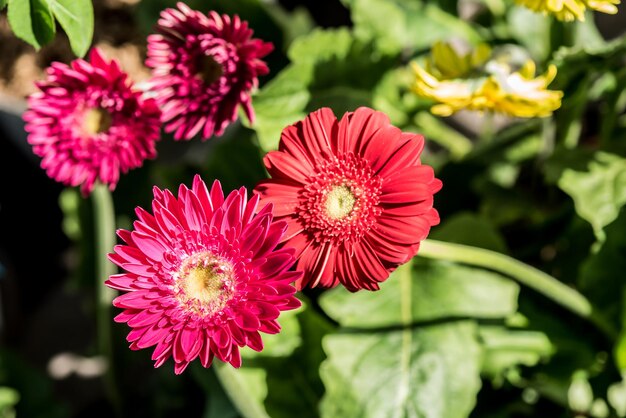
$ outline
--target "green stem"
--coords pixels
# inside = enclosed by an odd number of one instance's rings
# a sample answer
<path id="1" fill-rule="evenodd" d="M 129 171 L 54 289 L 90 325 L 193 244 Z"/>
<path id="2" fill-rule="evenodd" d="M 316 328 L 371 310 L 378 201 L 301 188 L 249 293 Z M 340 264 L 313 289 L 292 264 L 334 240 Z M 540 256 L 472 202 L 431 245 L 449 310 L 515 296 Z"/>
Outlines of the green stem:
<path id="1" fill-rule="evenodd" d="M 480 248 L 428 239 L 422 242 L 418 255 L 428 258 L 458 262 L 491 269 L 512 277 L 522 284 L 538 292 L 574 313 L 589 320 L 593 323 L 610 338 L 615 338 L 617 333 L 595 312 L 591 304 L 582 294 L 551 276 L 535 268 L 506 255 L 496 252 Z"/>
<path id="2" fill-rule="evenodd" d="M 414 121 L 424 135 L 429 139 L 448 149 L 453 160 L 462 160 L 472 149 L 473 145 L 470 140 L 455 129 L 447 125 L 441 120 L 427 112 L 420 112 L 415 116 Z"/>
<path id="3" fill-rule="evenodd" d="M 105 357 L 108 365 L 104 379 L 108 396 L 117 412 L 121 411 L 120 398 L 115 381 L 113 365 L 113 353 L 111 341 L 111 320 L 110 307 L 115 294 L 114 290 L 107 287 L 103 284 L 111 275 L 116 273 L 116 267 L 107 259 L 107 254 L 112 251 L 116 241 L 115 230 L 115 213 L 111 193 L 104 184 L 97 184 L 92 193 L 95 233 L 96 282 L 97 302 L 97 339 L 99 352 Z"/>
<path id="4" fill-rule="evenodd" d="M 270 418 L 264 409 L 256 402 L 252 401 L 253 397 L 242 382 L 238 372 L 231 365 L 215 360 L 211 366 L 215 372 L 223 388 L 228 395 L 232 402 L 244 418 Z"/>
<path id="5" fill-rule="evenodd" d="M 493 142 L 496 134 L 496 125 L 495 114 L 490 111 L 485 111 L 482 116 L 482 123 L 480 128 L 480 132 L 478 138 L 478 144 L 482 147 L 487 146 Z"/>

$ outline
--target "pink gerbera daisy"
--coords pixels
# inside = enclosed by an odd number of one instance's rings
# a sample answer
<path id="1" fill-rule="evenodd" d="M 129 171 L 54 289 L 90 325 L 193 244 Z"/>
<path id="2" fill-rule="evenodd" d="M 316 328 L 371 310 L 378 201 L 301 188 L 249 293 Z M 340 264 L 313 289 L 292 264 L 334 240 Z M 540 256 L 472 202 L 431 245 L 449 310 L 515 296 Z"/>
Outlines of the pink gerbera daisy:
<path id="1" fill-rule="evenodd" d="M 290 284 L 302 274 L 288 270 L 294 262 L 293 248 L 275 249 L 288 225 L 284 222 L 273 222 L 272 207 L 268 204 L 257 213 L 258 195 L 247 201 L 245 188 L 234 191 L 225 199 L 219 182 L 215 181 L 210 191 L 197 175 L 190 190 L 181 184 L 177 199 L 171 192 L 154 188 L 153 215 L 140 208 L 135 211 L 139 219 L 134 224 L 134 231 L 119 230 L 118 235 L 127 245 L 117 245 L 109 259 L 124 269 L 125 273 L 111 276 L 106 283 L 109 287 L 127 292 L 113 300 L 113 305 L 125 310 L 114 319 L 118 322 L 127 322 L 132 329 L 127 338 L 131 349 L 136 350 L 156 345 L 152 357 L 157 368 L 170 357 L 174 358 L 175 372 L 179 375 L 198 356 L 204 367 L 209 367 L 214 356 L 237 367 L 241 365 L 239 347 L 248 346 L 259 352 L 264 347 L 259 332 L 273 334 L 279 332 L 280 327 L 276 320 L 281 311 L 297 308 L 301 304 L 294 294 L 296 289 Z"/>
<path id="2" fill-rule="evenodd" d="M 423 136 L 403 132 L 391 125 L 386 115 L 368 108 L 361 108 L 345 114 L 339 122 L 330 109 L 324 108 L 310 114 L 306 119 L 286 128 L 282 133 L 279 150 L 266 154 L 264 162 L 272 178 L 259 183 L 255 190 L 262 196 L 262 202 L 274 204 L 274 216 L 288 223 L 288 231 L 282 240 L 287 246 L 296 248 L 297 268 L 304 271 L 304 276 L 296 283 L 298 288 L 309 286 L 335 287 L 340 282 L 350 291 L 362 289 L 376 290 L 395 268 L 415 255 L 421 241 L 425 239 L 431 227 L 439 222 L 438 212 L 433 208 L 433 196 L 442 186 L 442 182 L 435 178 L 432 168 L 421 164 L 420 156 L 424 143 Z"/>
<path id="3" fill-rule="evenodd" d="M 148 56 L 146 64 L 153 69 L 153 87 L 162 110 L 167 132 L 174 132 L 175 139 L 190 139 L 201 131 L 203 139 L 222 134 L 224 129 L 237 118 L 237 107 L 241 104 L 249 120 L 253 123 L 254 115 L 251 103 L 250 90 L 258 84 L 257 76 L 269 73 L 267 65 L 260 59 L 272 51 L 273 45 L 258 39 L 251 39 L 253 32 L 238 16 L 231 17 L 211 12 L 207 15 L 191 9 L 183 3 L 177 3 L 178 10 L 170 8 L 163 11 L 157 27 L 158 34 L 148 36 Z"/>
<path id="4" fill-rule="evenodd" d="M 24 115 L 29 142 L 33 147 L 34 153 L 43 158 L 41 165 L 50 177 L 67 185 L 76 186 L 80 185 L 83 195 L 90 194 L 97 179 L 113 190 L 118 182 L 120 174 L 142 165 L 144 160 L 156 157 L 155 143 L 160 139 L 160 111 L 154 100 L 143 98 L 141 92 L 134 89 L 131 82 L 115 60 L 107 62 L 98 49 L 92 49 L 89 62 L 78 58 L 70 66 L 62 63 L 54 63 L 47 70 L 47 79 L 36 84 L 40 91 L 32 94 L 28 100 L 28 109 Z"/>

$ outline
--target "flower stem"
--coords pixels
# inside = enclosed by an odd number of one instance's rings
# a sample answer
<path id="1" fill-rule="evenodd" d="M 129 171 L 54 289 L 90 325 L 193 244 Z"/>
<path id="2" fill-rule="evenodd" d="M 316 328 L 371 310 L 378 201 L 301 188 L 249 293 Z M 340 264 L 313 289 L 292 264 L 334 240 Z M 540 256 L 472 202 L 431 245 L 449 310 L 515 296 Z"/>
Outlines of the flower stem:
<path id="1" fill-rule="evenodd" d="M 551 276 L 535 268 L 504 254 L 480 248 L 428 239 L 422 242 L 418 255 L 428 258 L 458 262 L 494 270 L 513 278 L 522 284 L 538 292 L 581 317 L 588 319 L 610 338 L 614 338 L 618 334 L 606 321 L 599 317 L 589 301 L 577 291 Z"/>
<path id="2" fill-rule="evenodd" d="M 112 250 L 116 240 L 115 235 L 115 216 L 112 195 L 105 185 L 97 184 L 92 193 L 95 233 L 96 282 L 97 304 L 97 339 L 99 352 L 107 359 L 107 369 L 104 379 L 105 387 L 110 400 L 118 413 L 121 407 L 119 394 L 115 382 L 113 366 L 113 353 L 111 341 L 111 324 L 110 309 L 112 300 L 115 295 L 114 290 L 109 288 L 104 285 L 105 280 L 111 275 L 116 273 L 116 267 L 107 259 L 107 254 Z"/>
<path id="3" fill-rule="evenodd" d="M 244 418 L 270 418 L 262 406 L 255 402 L 254 398 L 242 382 L 241 378 L 235 369 L 228 364 L 215 360 L 211 366 L 214 370 L 222 386 L 234 405 Z"/>

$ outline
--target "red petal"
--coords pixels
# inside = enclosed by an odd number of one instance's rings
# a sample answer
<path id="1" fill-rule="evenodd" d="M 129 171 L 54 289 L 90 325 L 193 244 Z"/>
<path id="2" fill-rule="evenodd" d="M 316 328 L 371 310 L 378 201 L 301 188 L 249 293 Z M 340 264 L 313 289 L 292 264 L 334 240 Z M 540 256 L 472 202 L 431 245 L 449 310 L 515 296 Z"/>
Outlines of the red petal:
<path id="1" fill-rule="evenodd" d="M 313 172 L 309 170 L 293 157 L 291 155 L 278 151 L 271 151 L 264 158 L 264 163 L 268 171 L 273 178 L 284 179 L 303 184 L 307 183 L 307 179 Z"/>

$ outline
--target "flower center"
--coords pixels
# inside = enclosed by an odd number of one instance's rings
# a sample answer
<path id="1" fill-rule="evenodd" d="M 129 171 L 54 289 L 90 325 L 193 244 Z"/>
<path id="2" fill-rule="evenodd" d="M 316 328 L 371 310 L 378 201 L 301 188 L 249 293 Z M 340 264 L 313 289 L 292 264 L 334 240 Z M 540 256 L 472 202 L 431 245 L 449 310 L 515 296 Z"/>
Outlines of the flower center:
<path id="1" fill-rule="evenodd" d="M 234 273 L 231 263 L 209 252 L 199 252 L 186 259 L 174 275 L 175 281 L 175 293 L 179 302 L 189 310 L 201 316 L 213 314 L 223 309 L 234 294 Z"/>
<path id="2" fill-rule="evenodd" d="M 197 76 L 201 79 L 207 84 L 211 84 L 218 80 L 223 74 L 224 70 L 221 64 L 216 61 L 211 55 L 202 55 L 198 57 L 196 62 Z"/>
<path id="3" fill-rule="evenodd" d="M 329 218 L 336 219 L 342 219 L 349 215 L 353 210 L 356 200 L 349 187 L 343 185 L 338 186 L 334 186 L 326 196 L 326 200 L 325 204 L 326 214 Z"/>
<path id="4" fill-rule="evenodd" d="M 316 173 L 309 178 L 310 182 L 305 187 L 299 198 L 299 203 L 296 213 L 306 232 L 319 243 L 326 242 L 340 243 L 348 240 L 357 241 L 375 224 L 377 216 L 381 213 L 381 209 L 378 205 L 382 181 L 371 169 L 368 161 L 350 153 L 345 155 L 335 156 L 319 164 L 316 169 Z"/>
<path id="5" fill-rule="evenodd" d="M 85 113 L 83 121 L 83 129 L 86 134 L 93 135 L 101 133 L 108 131 L 112 124 L 112 118 L 110 113 L 102 108 L 98 107 L 88 109 Z"/>

